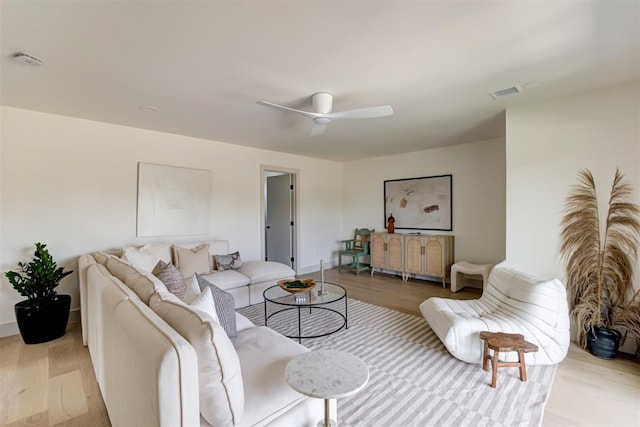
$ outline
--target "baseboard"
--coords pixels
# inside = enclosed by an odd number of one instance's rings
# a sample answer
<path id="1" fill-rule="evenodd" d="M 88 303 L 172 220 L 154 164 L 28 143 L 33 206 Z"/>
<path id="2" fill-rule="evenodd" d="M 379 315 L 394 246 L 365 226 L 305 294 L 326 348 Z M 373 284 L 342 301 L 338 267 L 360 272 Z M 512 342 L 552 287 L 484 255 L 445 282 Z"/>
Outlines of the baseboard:
<path id="1" fill-rule="evenodd" d="M 320 272 L 320 264 L 316 264 L 314 265 L 308 266 L 300 268 L 297 273 L 299 275 L 309 274 L 311 273 Z M 325 262 L 323 265 L 324 270 L 328 270 L 333 268 L 336 266 L 332 263 Z"/>
<path id="2" fill-rule="evenodd" d="M 0 324 L 0 338 L 19 334 L 19 329 L 16 321 L 13 321 Z M 80 322 L 81 318 L 80 313 L 80 308 L 70 310 L 69 318 L 69 322 Z"/>
<path id="3" fill-rule="evenodd" d="M 0 324 L 0 338 L 2 337 L 6 337 L 19 334 L 19 330 L 16 321 L 11 321 L 13 322 L 8 322 Z"/>

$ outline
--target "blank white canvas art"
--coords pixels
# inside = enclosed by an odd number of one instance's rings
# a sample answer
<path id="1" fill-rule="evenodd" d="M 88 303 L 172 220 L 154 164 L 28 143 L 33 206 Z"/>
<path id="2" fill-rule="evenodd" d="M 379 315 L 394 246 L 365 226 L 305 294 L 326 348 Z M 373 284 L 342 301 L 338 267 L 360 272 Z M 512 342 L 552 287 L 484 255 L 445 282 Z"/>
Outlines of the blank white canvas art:
<path id="1" fill-rule="evenodd" d="M 138 163 L 138 172 L 137 231 L 138 236 L 204 235 L 209 233 L 210 219 L 210 198 L 211 184 L 210 171 L 204 170 L 144 163 Z"/>

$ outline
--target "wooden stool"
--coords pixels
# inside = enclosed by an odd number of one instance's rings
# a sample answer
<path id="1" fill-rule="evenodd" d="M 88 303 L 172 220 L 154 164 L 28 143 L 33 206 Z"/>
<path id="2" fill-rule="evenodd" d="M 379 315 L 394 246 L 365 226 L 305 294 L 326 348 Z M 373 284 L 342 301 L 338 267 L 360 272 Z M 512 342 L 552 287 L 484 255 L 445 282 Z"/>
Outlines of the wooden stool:
<path id="1" fill-rule="evenodd" d="M 527 381 L 526 367 L 524 354 L 538 351 L 538 347 L 530 342 L 525 341 L 523 335 L 519 334 L 512 334 L 497 332 L 481 331 L 480 338 L 484 340 L 483 363 L 483 369 L 488 372 L 488 363 L 491 359 L 492 369 L 492 374 L 491 387 L 496 388 L 497 372 L 498 367 L 519 367 L 521 381 Z M 513 351 L 518 352 L 518 362 L 506 362 L 498 360 L 499 352 L 510 352 Z M 489 356 L 489 349 L 493 350 L 493 355 Z"/>

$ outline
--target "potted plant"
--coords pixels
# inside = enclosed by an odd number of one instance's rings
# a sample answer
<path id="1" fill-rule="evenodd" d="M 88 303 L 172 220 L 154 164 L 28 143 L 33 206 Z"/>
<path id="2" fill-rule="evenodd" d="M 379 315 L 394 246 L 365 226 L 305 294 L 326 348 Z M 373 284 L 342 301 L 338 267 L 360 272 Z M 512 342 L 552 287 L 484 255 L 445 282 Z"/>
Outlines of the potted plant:
<path id="1" fill-rule="evenodd" d="M 58 267 L 46 248 L 45 244 L 35 243 L 36 248 L 33 259 L 29 263 L 18 262 L 18 267 L 16 271 L 5 272 L 5 275 L 13 288 L 28 299 L 15 304 L 14 308 L 19 329 L 25 344 L 35 344 L 49 341 L 64 336 L 68 320 L 71 300 L 70 295 L 58 295 L 55 290 L 63 278 L 72 273 L 72 271 L 64 271 L 64 267 Z"/>
<path id="2" fill-rule="evenodd" d="M 566 200 L 560 225 L 560 254 L 566 265 L 566 280 L 570 313 L 576 324 L 578 344 L 584 349 L 588 348 L 593 355 L 610 360 L 616 356 L 620 344 L 630 337 L 640 344 L 640 290 L 634 292 L 633 281 L 640 243 L 640 208 L 629 200 L 632 190 L 631 186 L 623 182 L 624 175 L 617 169 L 612 185 L 607 214 L 602 232 L 599 216 L 595 182 L 590 170 L 581 170 L 578 175 L 579 181 Z"/>

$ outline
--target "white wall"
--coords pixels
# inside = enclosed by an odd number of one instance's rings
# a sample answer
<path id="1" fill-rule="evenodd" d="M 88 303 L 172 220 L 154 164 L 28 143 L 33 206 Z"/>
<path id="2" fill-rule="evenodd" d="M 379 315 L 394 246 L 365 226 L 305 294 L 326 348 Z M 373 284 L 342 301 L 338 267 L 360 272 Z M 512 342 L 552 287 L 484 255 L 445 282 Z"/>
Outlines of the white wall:
<path id="1" fill-rule="evenodd" d="M 543 277 L 565 277 L 558 255 L 559 222 L 565 199 L 572 185 L 576 185 L 578 170 L 588 168 L 595 177 L 601 215 L 605 214 L 610 190 L 616 167 L 620 168 L 634 189 L 634 202 L 640 201 L 640 86 L 637 82 L 608 89 L 507 110 L 506 144 L 507 158 L 507 260 L 514 266 Z"/>
<path id="2" fill-rule="evenodd" d="M 556 100 L 507 110 L 507 261 L 516 267 L 542 277 L 558 277 L 565 281 L 564 268 L 559 259 L 559 223 L 565 199 L 572 185 L 576 185 L 578 171 L 585 168 L 591 171 L 595 179 L 601 219 L 606 214 L 611 185 L 617 166 L 626 175 L 626 181 L 634 187 L 633 201 L 640 204 L 640 82 L 633 83 Z M 635 351 L 632 342 L 627 342 L 622 350 L 631 353 Z M 636 269 L 634 288 L 640 288 L 640 272 Z"/>
<path id="3" fill-rule="evenodd" d="M 232 250 L 239 250 L 243 259 L 260 259 L 261 221 L 260 201 L 262 185 L 260 166 L 264 164 L 300 170 L 299 271 L 316 270 L 321 258 L 329 259 L 337 240 L 342 239 L 342 164 L 338 163 L 210 141 L 6 107 L 2 107 L 0 115 L 3 125 L 1 136 L 0 211 L 0 228 L 3 232 L 0 244 L 0 268 L 2 272 L 15 268 L 16 262 L 30 259 L 35 241 L 46 243 L 59 264 L 76 271 L 76 257 L 84 253 L 168 238 L 148 239 L 136 237 L 137 162 L 145 162 L 211 170 L 212 179 L 212 209 L 210 237 L 229 239 Z M 11 287 L 2 273 L 0 288 L 0 336 L 16 332 L 12 305 L 22 299 Z M 58 291 L 73 295 L 72 308 L 78 308 L 77 277 L 75 273 L 63 281 Z M 204 236 L 175 238 L 183 240 L 196 240 Z"/>
<path id="4" fill-rule="evenodd" d="M 453 234 L 455 238 L 455 259 L 478 263 L 497 263 L 505 258 L 505 139 L 489 140 L 392 156 L 345 163 L 343 187 L 344 225 L 345 239 L 357 227 L 369 227 L 381 232 L 385 230 L 383 184 L 384 180 L 451 174 L 453 186 L 453 232 L 423 230 L 422 234 Z M 408 232 L 411 230 L 400 230 L 396 232 Z"/>

